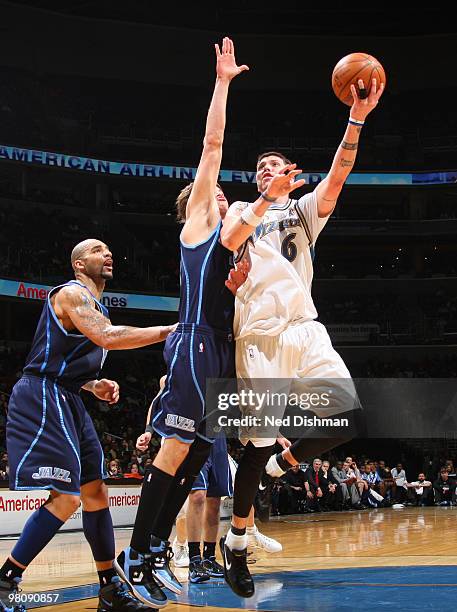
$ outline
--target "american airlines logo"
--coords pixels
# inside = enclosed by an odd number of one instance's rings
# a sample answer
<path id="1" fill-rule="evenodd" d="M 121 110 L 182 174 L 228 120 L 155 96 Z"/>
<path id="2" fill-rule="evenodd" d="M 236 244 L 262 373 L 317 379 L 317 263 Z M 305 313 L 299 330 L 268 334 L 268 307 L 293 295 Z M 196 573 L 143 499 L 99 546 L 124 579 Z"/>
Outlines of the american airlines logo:
<path id="1" fill-rule="evenodd" d="M 47 479 L 57 480 L 62 482 L 71 483 L 70 472 L 61 468 L 55 467 L 39 467 L 38 472 L 32 473 L 32 478 L 36 480 Z"/>
<path id="2" fill-rule="evenodd" d="M 46 299 L 51 288 L 46 286 L 39 286 L 27 285 L 24 283 L 20 282 L 16 291 L 16 297 L 39 300 L 44 300 Z M 128 301 L 126 296 L 111 294 L 102 296 L 101 303 L 107 307 L 126 308 L 128 307 Z"/>
<path id="3" fill-rule="evenodd" d="M 191 419 L 186 418 L 182 416 L 173 414 L 168 414 L 165 421 L 168 426 L 186 431 L 193 432 L 195 431 L 195 421 Z"/>

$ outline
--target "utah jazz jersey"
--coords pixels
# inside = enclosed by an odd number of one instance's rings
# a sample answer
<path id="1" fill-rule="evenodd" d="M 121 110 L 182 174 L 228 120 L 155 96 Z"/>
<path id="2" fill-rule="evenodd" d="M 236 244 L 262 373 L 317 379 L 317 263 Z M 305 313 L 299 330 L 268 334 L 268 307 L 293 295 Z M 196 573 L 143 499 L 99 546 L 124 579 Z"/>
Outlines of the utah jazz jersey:
<path id="1" fill-rule="evenodd" d="M 14 387 L 9 401 L 7 425 L 7 445 L 10 464 L 10 488 L 14 490 L 49 489 L 68 494 L 79 495 L 81 486 L 89 482 L 105 478 L 106 474 L 103 451 L 92 421 L 82 401 L 79 391 L 84 384 L 97 378 L 107 352 L 81 334 L 66 332 L 54 312 L 50 299 L 59 290 L 68 285 L 77 285 L 90 293 L 86 287 L 77 281 L 70 281 L 51 290 L 44 306 L 22 377 Z M 97 308 L 107 318 L 107 309 L 91 294 Z"/>
<path id="2" fill-rule="evenodd" d="M 60 385 L 72 390 L 78 390 L 85 384 L 91 380 L 97 379 L 98 374 L 101 369 L 107 354 L 106 350 L 96 345 L 85 336 L 77 332 L 71 333 L 65 330 L 58 319 L 51 304 L 51 297 L 58 291 L 66 286 L 77 285 L 81 287 L 91 295 L 99 311 L 107 318 L 109 317 L 107 308 L 96 299 L 85 286 L 77 281 L 73 280 L 54 288 L 49 293 L 39 321 L 30 352 L 27 358 L 23 373 L 47 378 L 56 382 Z"/>
<path id="3" fill-rule="evenodd" d="M 181 240 L 181 293 L 179 315 L 180 323 L 206 326 L 215 329 L 232 333 L 234 310 L 234 299 L 232 294 L 225 286 L 225 281 L 233 264 L 233 257 L 232 252 L 226 249 L 220 241 L 221 222 L 207 240 L 195 245 L 188 245 Z"/>
<path id="4" fill-rule="evenodd" d="M 214 439 L 214 433 L 206 423 L 206 384 L 208 379 L 231 378 L 235 372 L 233 332 L 234 297 L 225 284 L 233 260 L 232 253 L 220 244 L 221 222 L 205 241 L 195 245 L 189 245 L 181 241 L 181 280 L 179 324 L 176 330 L 168 336 L 165 343 L 164 358 L 167 365 L 167 381 L 162 393 L 155 399 L 152 426 L 164 438 L 172 437 L 191 444 L 196 435 L 208 440 Z"/>

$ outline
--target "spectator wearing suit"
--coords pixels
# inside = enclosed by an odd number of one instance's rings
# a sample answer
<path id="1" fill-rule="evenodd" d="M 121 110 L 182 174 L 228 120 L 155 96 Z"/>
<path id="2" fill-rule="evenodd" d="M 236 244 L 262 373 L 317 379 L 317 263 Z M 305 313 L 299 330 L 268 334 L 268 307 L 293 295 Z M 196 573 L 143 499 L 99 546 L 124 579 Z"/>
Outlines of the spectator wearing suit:
<path id="1" fill-rule="evenodd" d="M 309 466 L 305 473 L 305 486 L 308 510 L 313 511 L 322 511 L 324 492 L 327 493 L 328 482 L 325 478 L 322 468 L 322 460 L 319 458 L 315 458 L 311 466 Z"/>
<path id="2" fill-rule="evenodd" d="M 288 495 L 286 505 L 287 512 L 296 513 L 302 511 L 303 506 L 305 499 L 305 473 L 301 470 L 299 465 L 296 465 L 287 471 L 283 478 L 284 485 L 280 494 L 279 503 L 279 508 L 283 509 L 285 500 L 284 498 L 284 494 Z"/>
<path id="3" fill-rule="evenodd" d="M 338 482 L 334 477 L 330 468 L 330 463 L 327 459 L 322 462 L 322 470 L 326 484 L 325 488 L 327 492 L 323 489 L 324 494 L 323 499 L 323 506 L 324 510 L 335 510 L 341 508 L 342 499 L 341 488 Z"/>

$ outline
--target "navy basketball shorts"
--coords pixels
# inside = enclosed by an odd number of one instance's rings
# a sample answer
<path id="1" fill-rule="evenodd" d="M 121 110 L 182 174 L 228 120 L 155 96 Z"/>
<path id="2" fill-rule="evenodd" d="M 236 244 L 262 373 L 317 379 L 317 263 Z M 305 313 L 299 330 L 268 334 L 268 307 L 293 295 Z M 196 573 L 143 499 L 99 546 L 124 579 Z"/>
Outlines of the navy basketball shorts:
<path id="1" fill-rule="evenodd" d="M 206 327 L 192 324 L 180 324 L 175 332 L 168 336 L 165 344 L 164 357 L 167 368 L 167 382 L 162 392 L 154 401 L 151 425 L 158 434 L 165 438 L 175 438 L 186 443 L 192 443 L 197 435 L 206 440 L 212 441 L 214 437 L 206 437 L 204 420 L 206 413 L 205 397 L 206 391 L 206 380 L 212 378 L 233 378 L 235 374 L 234 342 L 231 334 L 216 331 Z"/>
<path id="2" fill-rule="evenodd" d="M 214 440 L 208 459 L 202 468 L 193 485 L 192 491 L 203 490 L 207 491 L 207 497 L 233 497 L 233 484 L 232 471 L 230 467 L 227 449 L 227 445 L 225 437 L 219 437 Z"/>
<path id="3" fill-rule="evenodd" d="M 10 489 L 15 490 L 50 489 L 63 493 L 79 495 L 81 485 L 99 479 L 107 477 L 105 468 L 103 451 L 92 421 L 78 393 L 65 389 L 45 377 L 25 375 L 15 384 L 9 401 L 7 423 L 7 448 L 10 467 Z"/>

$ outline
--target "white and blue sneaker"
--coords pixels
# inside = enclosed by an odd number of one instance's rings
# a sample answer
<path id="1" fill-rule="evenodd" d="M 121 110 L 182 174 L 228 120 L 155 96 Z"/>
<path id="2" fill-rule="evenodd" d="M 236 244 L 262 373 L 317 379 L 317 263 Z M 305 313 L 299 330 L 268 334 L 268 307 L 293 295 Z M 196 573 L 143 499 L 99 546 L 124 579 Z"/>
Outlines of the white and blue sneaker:
<path id="1" fill-rule="evenodd" d="M 182 585 L 176 577 L 170 567 L 170 562 L 173 558 L 173 553 L 168 541 L 160 541 L 160 543 L 156 546 L 151 545 L 149 557 L 150 561 L 150 566 L 152 574 L 161 585 L 166 588 L 177 594 L 181 594 L 182 590 Z"/>
<path id="2" fill-rule="evenodd" d="M 163 607 L 168 603 L 168 599 L 158 583 L 152 574 L 150 556 L 139 553 L 130 547 L 127 547 L 114 561 L 114 566 L 119 575 L 128 585 L 134 596 L 149 607 L 158 609 Z"/>

